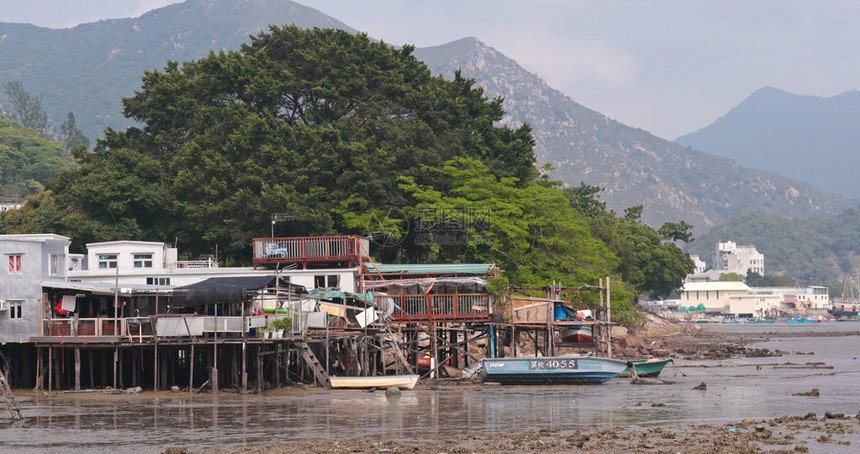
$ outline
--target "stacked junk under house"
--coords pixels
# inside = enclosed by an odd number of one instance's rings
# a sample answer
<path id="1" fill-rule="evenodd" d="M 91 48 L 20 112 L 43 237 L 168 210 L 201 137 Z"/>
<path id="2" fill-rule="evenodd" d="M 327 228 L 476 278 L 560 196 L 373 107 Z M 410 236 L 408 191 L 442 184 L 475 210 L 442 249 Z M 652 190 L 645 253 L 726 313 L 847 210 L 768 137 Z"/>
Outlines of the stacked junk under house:
<path id="1" fill-rule="evenodd" d="M 573 289 L 550 286 L 513 292 L 540 296 L 513 296 L 497 302 L 487 291 L 487 280 L 502 271 L 490 264 L 379 264 L 370 259 L 368 238 L 354 236 L 253 239 L 253 267 L 221 268 L 214 257 L 178 261 L 176 249 L 157 242 L 121 241 L 87 244 L 87 254 L 68 254 L 70 238 L 49 234 L 31 235 L 0 235 L 0 252 L 4 257 L 0 295 L 0 359 L 5 377 L 12 386 L 49 390 L 142 389 L 159 390 L 180 388 L 191 392 L 229 390 L 251 392 L 298 384 L 341 387 L 379 377 L 412 377 L 404 386 L 411 387 L 418 378 L 459 378 L 476 368 L 484 357 L 520 356 L 517 345 L 528 345 L 528 355 L 553 356 L 559 347 L 575 347 L 611 356 L 608 323 L 608 281 Z M 579 312 L 561 298 L 563 290 L 600 292 L 600 306 Z"/>

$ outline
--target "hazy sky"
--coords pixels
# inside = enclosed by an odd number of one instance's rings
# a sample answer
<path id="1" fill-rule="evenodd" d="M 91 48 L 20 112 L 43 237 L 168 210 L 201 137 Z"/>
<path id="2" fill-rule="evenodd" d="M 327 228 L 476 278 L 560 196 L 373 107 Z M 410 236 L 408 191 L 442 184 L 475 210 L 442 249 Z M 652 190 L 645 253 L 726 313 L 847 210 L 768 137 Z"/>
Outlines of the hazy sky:
<path id="1" fill-rule="evenodd" d="M 419 47 L 438 45 L 472 35 L 512 58 L 578 102 L 626 124 L 672 139 L 709 124 L 760 87 L 771 86 L 799 94 L 829 97 L 860 87 L 860 1 L 850 0 L 486 0 L 442 0 L 424 1 L 384 0 L 299 0 L 372 36 L 394 44 L 412 43 Z M 150 9 L 176 2 L 168 0 L 0 0 L 0 22 L 29 22 L 43 27 L 62 28 L 106 18 L 136 17 Z"/>

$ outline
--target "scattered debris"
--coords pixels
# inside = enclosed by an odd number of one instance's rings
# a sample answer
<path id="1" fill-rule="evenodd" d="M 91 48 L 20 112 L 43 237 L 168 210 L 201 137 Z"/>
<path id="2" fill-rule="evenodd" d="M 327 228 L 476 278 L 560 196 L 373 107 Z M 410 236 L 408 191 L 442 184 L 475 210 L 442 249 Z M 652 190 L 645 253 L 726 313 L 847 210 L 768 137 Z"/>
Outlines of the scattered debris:
<path id="1" fill-rule="evenodd" d="M 818 388 L 814 388 L 808 392 L 798 393 L 791 394 L 794 396 L 800 396 L 819 397 L 820 393 Z"/>

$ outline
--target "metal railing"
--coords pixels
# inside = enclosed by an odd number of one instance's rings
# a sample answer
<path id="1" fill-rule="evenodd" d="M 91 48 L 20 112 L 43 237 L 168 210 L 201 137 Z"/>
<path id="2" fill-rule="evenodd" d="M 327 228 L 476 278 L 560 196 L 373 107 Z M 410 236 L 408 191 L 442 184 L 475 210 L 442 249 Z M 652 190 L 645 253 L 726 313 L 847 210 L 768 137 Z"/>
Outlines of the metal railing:
<path id="1" fill-rule="evenodd" d="M 99 318 L 81 318 L 77 319 L 71 318 L 53 318 L 44 320 L 41 333 L 42 336 L 120 336 L 125 335 L 128 331 L 127 319 Z"/>
<path id="2" fill-rule="evenodd" d="M 165 262 L 165 268 L 169 268 L 174 269 L 178 268 L 183 269 L 187 268 L 196 269 L 218 268 L 219 266 L 218 262 L 211 258 L 204 260 L 188 260 L 172 262 Z"/>
<path id="3" fill-rule="evenodd" d="M 130 317 L 117 319 L 109 318 L 55 318 L 43 320 L 41 333 L 38 337 L 69 337 L 73 336 L 90 337 L 119 337 L 124 340 L 135 342 L 151 339 L 155 336 L 172 338 L 201 336 L 205 334 L 243 334 L 266 326 L 278 318 L 291 317 L 287 314 L 274 314 L 262 316 L 238 316 L 176 315 L 164 315 L 149 317 Z M 301 320 L 296 320 L 294 330 L 303 328 Z"/>
<path id="4" fill-rule="evenodd" d="M 369 253 L 369 241 L 365 238 L 354 236 L 326 236 L 322 237 L 276 238 L 257 238 L 253 239 L 254 263 L 324 262 L 329 261 L 343 261 L 356 260 Z"/>
<path id="5" fill-rule="evenodd" d="M 392 321 L 411 322 L 435 320 L 455 321 L 462 320 L 488 320 L 491 312 L 491 295 L 483 293 L 466 293 L 464 294 L 438 294 L 416 295 L 389 295 L 398 306 L 392 316 Z"/>

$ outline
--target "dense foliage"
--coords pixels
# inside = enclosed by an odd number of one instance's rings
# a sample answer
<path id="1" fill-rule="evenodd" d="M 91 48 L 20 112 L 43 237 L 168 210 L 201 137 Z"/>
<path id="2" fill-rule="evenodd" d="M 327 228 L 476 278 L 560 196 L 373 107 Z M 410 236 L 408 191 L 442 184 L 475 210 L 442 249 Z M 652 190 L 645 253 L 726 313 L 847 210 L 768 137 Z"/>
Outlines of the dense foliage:
<path id="1" fill-rule="evenodd" d="M 430 183 L 433 177 L 422 170 L 422 166 L 438 166 L 454 156 L 470 156 L 485 162 L 494 176 L 527 180 L 536 174 L 528 126 L 515 129 L 493 127 L 502 118 L 501 99 L 487 100 L 474 82 L 457 76 L 451 81 L 431 77 L 425 66 L 411 56 L 412 47 L 399 49 L 339 30 L 303 30 L 289 25 L 255 37 L 238 52 L 213 53 L 198 61 L 179 64 L 171 61 L 163 71 L 145 72 L 142 89 L 124 101 L 126 115 L 145 125 L 122 132 L 108 130 L 90 154 L 79 149 L 75 156 L 79 166 L 62 174 L 49 185 L 59 206 L 69 207 L 58 222 L 82 234 L 73 236 L 77 248 L 87 242 L 119 238 L 178 239 L 184 250 L 197 254 L 214 250 L 237 264 L 250 259 L 250 238 L 269 234 L 271 212 L 289 212 L 295 219 L 277 226 L 279 236 L 343 233 L 342 215 L 383 205 L 402 206 L 406 200 L 396 178 L 410 175 L 420 183 Z M 86 229 L 78 228 L 86 217 Z"/>
<path id="2" fill-rule="evenodd" d="M 500 125 L 502 99 L 487 99 L 473 81 L 456 74 L 452 80 L 431 76 L 426 67 L 412 56 L 412 47 L 394 48 L 345 31 L 296 28 L 288 25 L 256 36 L 238 52 L 211 53 L 201 60 L 184 63 L 169 62 L 162 71 L 145 72 L 141 89 L 124 101 L 126 115 L 143 125 L 122 131 L 107 130 L 90 153 L 80 146 L 72 153 L 77 166 L 62 172 L 47 185 L 50 191 L 31 197 L 25 210 L 0 217 L 0 231 L 50 231 L 70 236 L 79 251 L 86 242 L 127 239 L 179 242 L 182 251 L 193 255 L 215 250 L 231 264 L 249 263 L 251 238 L 269 236 L 271 213 L 290 213 L 293 220 L 276 225 L 275 236 L 359 233 L 389 240 L 395 247 L 377 247 L 373 253 L 385 261 L 474 261 L 495 263 L 506 272 L 494 285 L 542 286 L 554 281 L 567 285 L 593 284 L 602 276 L 615 275 L 613 301 L 621 317 L 638 292 L 664 295 L 678 287 L 693 264 L 671 241 L 689 238 L 687 223 L 669 224 L 659 233 L 639 222 L 641 205 L 619 218 L 596 199 L 598 190 L 566 191 L 536 168 L 529 125 L 514 129 Z"/>
<path id="3" fill-rule="evenodd" d="M 43 189 L 42 183 L 56 175 L 67 164 L 62 160 L 63 148 L 60 143 L 44 139 L 35 131 L 26 128 L 16 123 L 0 119 L 0 198 L 21 199 L 26 195 L 35 193 Z"/>
<path id="4" fill-rule="evenodd" d="M 626 210 L 624 216 L 619 216 L 598 200 L 601 188 L 581 184 L 579 187 L 565 189 L 565 194 L 571 206 L 588 219 L 594 236 L 604 242 L 620 260 L 618 271 L 623 279 L 641 292 L 647 293 L 652 297 L 665 297 L 681 286 L 686 275 L 692 273 L 694 266 L 692 260 L 675 245 L 674 241 L 692 241 L 691 230 L 692 226 L 683 221 L 676 223 L 668 222 L 656 231 L 641 222 L 642 205 L 631 207 Z"/>

